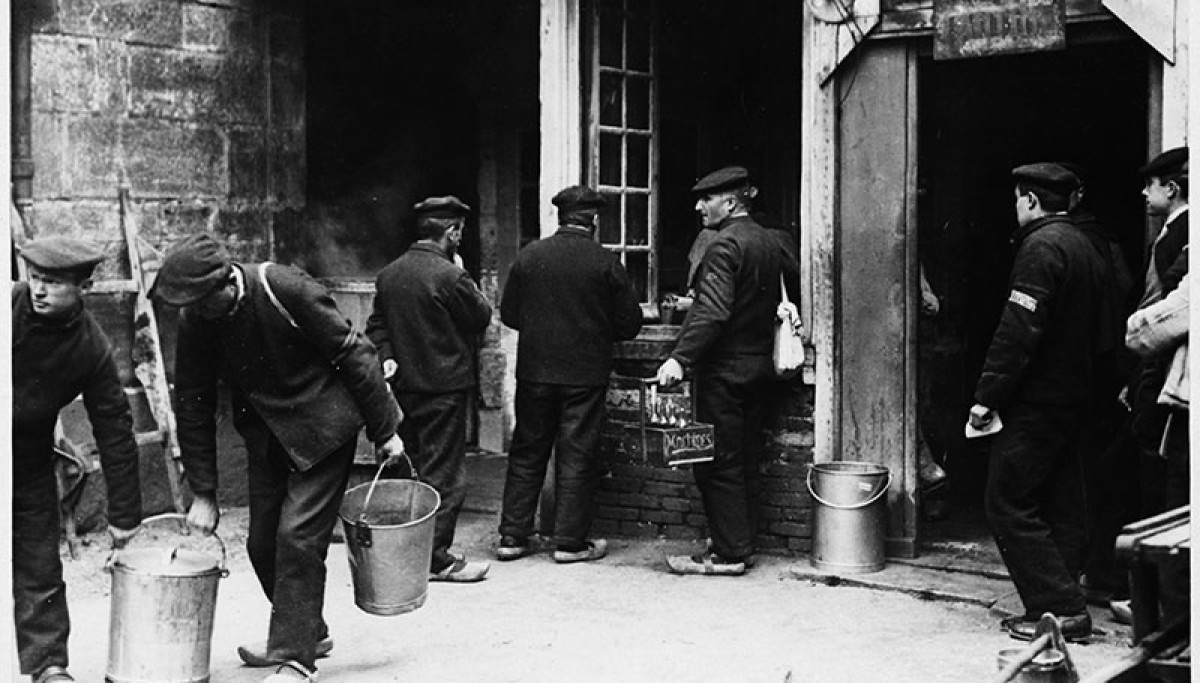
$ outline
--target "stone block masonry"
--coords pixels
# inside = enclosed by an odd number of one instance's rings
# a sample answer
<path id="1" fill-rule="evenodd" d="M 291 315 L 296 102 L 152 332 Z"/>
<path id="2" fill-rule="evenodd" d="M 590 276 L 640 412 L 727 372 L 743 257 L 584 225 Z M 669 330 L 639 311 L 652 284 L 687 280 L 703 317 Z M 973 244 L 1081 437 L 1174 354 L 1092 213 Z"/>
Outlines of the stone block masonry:
<path id="1" fill-rule="evenodd" d="M 240 258 L 272 258 L 276 214 L 303 208 L 305 193 L 305 117 L 303 20 L 290 9 L 265 0 L 194 2 L 187 0 L 59 0 L 37 16 L 31 36 L 34 182 L 33 205 L 25 218 L 31 235 L 68 234 L 97 240 L 111 256 L 99 275 L 116 279 L 128 277 L 116 198 L 121 185 L 130 188 L 129 215 L 142 239 L 161 249 L 198 230 L 216 230 L 235 243 Z"/>
<path id="2" fill-rule="evenodd" d="M 260 0 L 54 0 L 30 10 L 30 98 L 32 109 L 29 130 L 33 163 L 32 201 L 22 215 L 29 236 L 68 235 L 94 240 L 108 256 L 95 275 L 101 285 L 86 301 L 115 345 L 119 370 L 130 396 L 140 395 L 131 360 L 133 309 L 126 241 L 120 218 L 119 188 L 130 189 L 125 219 L 142 241 L 163 252 L 187 235 L 209 230 L 222 236 L 237 260 L 257 261 L 275 257 L 276 231 L 287 229 L 279 216 L 303 210 L 306 190 L 305 33 L 302 4 Z M 169 504 L 161 453 L 150 446 L 142 452 L 147 515 Z M 159 317 L 168 374 L 173 366 L 175 311 L 162 309 Z M 235 489 L 241 480 L 238 450 L 222 446 L 222 479 Z M 84 411 L 76 405 L 67 417 L 77 422 Z M 226 502 L 244 503 L 244 491 Z"/>

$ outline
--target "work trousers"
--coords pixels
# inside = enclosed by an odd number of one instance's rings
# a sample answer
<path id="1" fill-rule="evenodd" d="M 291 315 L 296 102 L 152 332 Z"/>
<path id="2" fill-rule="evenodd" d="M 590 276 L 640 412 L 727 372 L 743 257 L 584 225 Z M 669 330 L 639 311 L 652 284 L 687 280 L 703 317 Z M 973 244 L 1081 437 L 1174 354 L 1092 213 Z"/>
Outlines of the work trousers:
<path id="1" fill-rule="evenodd" d="M 770 356 L 743 355 L 708 359 L 695 370 L 695 390 L 698 420 L 714 426 L 714 461 L 693 465 L 693 474 L 704 504 L 713 551 L 725 559 L 741 559 L 755 553 L 761 490 L 760 464 L 763 447 L 763 431 L 767 393 L 773 374 Z"/>
<path id="2" fill-rule="evenodd" d="M 422 481 L 433 487 L 441 497 L 440 507 L 436 513 L 431 571 L 438 572 L 454 563 L 455 559 L 449 551 L 454 539 L 457 520 L 464 502 L 466 493 L 466 447 L 467 391 L 436 393 L 397 392 L 396 396 L 405 416 L 399 432 Z"/>
<path id="3" fill-rule="evenodd" d="M 552 450 L 555 455 L 556 470 L 555 483 L 554 540 L 558 547 L 570 550 L 583 549 L 596 511 L 594 501 L 599 479 L 599 469 L 596 465 L 596 452 L 605 415 L 606 387 L 560 385 L 519 381 L 515 400 L 516 424 L 508 461 L 499 534 L 525 538 L 533 533 L 535 511 Z"/>
<path id="4" fill-rule="evenodd" d="M 1169 408 L 1170 419 L 1167 424 L 1162 443 L 1166 474 L 1165 499 L 1167 510 L 1190 504 L 1190 472 L 1189 410 Z M 1183 553 L 1181 558 L 1174 556 L 1160 566 L 1160 589 L 1164 623 L 1169 623 L 1175 619 L 1186 617 L 1190 614 L 1190 564 L 1187 553 Z"/>
<path id="5" fill-rule="evenodd" d="M 1077 442 L 1081 419 L 1078 409 L 1018 403 L 1002 411 L 1004 426 L 992 445 L 985 496 L 985 508 L 999 550 L 1026 609 L 1026 616 L 1037 618 L 1047 611 L 1060 616 L 1080 613 L 1085 609 L 1085 601 L 1078 580 L 1087 548 L 1087 509 L 1083 473 Z"/>
<path id="6" fill-rule="evenodd" d="M 295 661 L 315 670 L 315 645 L 329 633 L 323 617 L 327 552 L 351 469 L 358 439 L 351 439 L 305 472 L 297 472 L 280 441 L 265 428 L 243 431 L 248 451 L 249 532 L 247 542 L 248 554 L 257 577 L 272 606 L 267 647 L 272 657 Z"/>
<path id="7" fill-rule="evenodd" d="M 12 519 L 12 570 L 14 614 L 20 670 L 24 674 L 35 674 L 50 666 L 68 666 L 68 640 L 70 625 L 59 545 L 60 533 L 60 516 L 55 476 L 52 469 L 31 479 L 24 479 L 14 472 Z"/>

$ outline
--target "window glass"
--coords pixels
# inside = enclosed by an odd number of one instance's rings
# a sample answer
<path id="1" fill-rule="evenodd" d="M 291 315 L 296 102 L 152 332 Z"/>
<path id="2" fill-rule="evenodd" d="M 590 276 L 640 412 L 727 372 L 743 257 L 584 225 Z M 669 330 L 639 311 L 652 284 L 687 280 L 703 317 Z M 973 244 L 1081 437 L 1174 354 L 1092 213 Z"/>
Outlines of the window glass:
<path id="1" fill-rule="evenodd" d="M 622 0 L 603 0 L 600 4 L 600 50 L 599 54 L 600 64 L 607 67 L 622 68 L 624 63 L 622 57 L 624 33 L 622 29 L 623 18 L 622 14 Z"/>
<path id="2" fill-rule="evenodd" d="M 627 160 L 626 183 L 629 187 L 644 188 L 649 188 L 650 166 L 649 136 L 631 134 L 626 136 L 627 146 Z"/>
<path id="3" fill-rule="evenodd" d="M 649 294 L 648 290 L 649 274 L 649 256 L 648 252 L 626 252 L 625 266 L 642 301 L 647 301 Z"/>
<path id="4" fill-rule="evenodd" d="M 650 127 L 650 83 L 649 79 L 638 77 L 631 77 L 626 80 L 628 103 L 626 123 L 627 128 L 649 131 Z"/>
<path id="5" fill-rule="evenodd" d="M 618 73 L 601 73 L 600 82 L 600 125 L 619 127 L 623 122 L 623 111 L 622 78 Z"/>
<path id="6" fill-rule="evenodd" d="M 648 232 L 649 222 L 648 217 L 649 207 L 648 196 L 644 194 L 627 194 L 625 199 L 626 243 L 630 245 L 648 245 Z"/>
<path id="7" fill-rule="evenodd" d="M 607 245 L 621 245 L 621 203 L 619 194 L 608 192 L 603 192 L 607 204 L 600 210 L 598 236 L 601 243 Z"/>
<path id="8" fill-rule="evenodd" d="M 604 185 L 617 186 L 621 185 L 622 179 L 621 167 L 622 161 L 621 148 L 621 134 L 601 132 L 600 137 L 600 183 Z"/>

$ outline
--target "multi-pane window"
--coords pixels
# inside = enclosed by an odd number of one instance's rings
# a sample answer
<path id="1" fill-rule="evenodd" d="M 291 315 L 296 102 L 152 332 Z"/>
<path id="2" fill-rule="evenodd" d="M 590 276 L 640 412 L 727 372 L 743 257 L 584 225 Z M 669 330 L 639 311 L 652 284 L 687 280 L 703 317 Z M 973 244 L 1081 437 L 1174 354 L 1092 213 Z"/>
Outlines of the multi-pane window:
<path id="1" fill-rule="evenodd" d="M 588 112 L 588 179 L 609 200 L 599 219 L 598 239 L 602 245 L 619 254 L 646 305 L 652 304 L 657 298 L 657 257 L 656 253 L 657 207 L 657 91 L 655 73 L 654 24 L 656 16 L 653 0 L 595 0 L 590 7 L 590 92 Z"/>

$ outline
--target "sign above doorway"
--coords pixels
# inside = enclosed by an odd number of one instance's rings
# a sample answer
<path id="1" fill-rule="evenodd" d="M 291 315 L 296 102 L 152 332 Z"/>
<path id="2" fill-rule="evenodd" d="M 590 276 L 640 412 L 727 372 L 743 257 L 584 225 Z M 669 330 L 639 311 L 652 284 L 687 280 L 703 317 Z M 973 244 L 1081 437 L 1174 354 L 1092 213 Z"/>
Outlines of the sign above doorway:
<path id="1" fill-rule="evenodd" d="M 934 59 L 945 60 L 1065 49 L 1065 0 L 933 0 L 934 36 Z"/>

